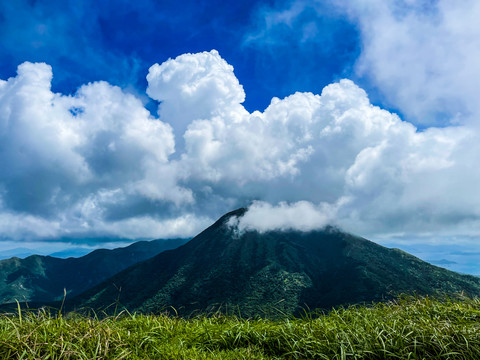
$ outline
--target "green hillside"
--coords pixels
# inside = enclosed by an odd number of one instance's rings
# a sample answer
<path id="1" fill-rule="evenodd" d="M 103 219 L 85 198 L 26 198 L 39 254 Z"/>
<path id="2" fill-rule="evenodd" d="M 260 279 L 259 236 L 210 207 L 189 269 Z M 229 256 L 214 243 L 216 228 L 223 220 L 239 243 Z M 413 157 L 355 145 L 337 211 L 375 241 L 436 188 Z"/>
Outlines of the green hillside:
<path id="1" fill-rule="evenodd" d="M 241 209 L 224 216 L 214 224 L 183 246 L 160 254 L 155 257 L 131 267 L 89 290 L 70 303 L 73 308 L 87 307 L 102 310 L 117 301 L 131 312 L 156 313 L 174 308 L 179 315 L 190 316 L 196 313 L 207 313 L 218 310 L 247 317 L 263 316 L 273 318 L 302 313 L 303 309 L 329 309 L 334 306 L 391 299 L 400 293 L 429 295 L 464 293 L 473 296 L 480 296 L 480 279 L 472 276 L 461 275 L 429 264 L 400 250 L 386 248 L 365 239 L 348 234 L 331 227 L 318 231 L 305 232 L 293 231 L 259 233 L 255 231 L 241 232 L 227 223 L 232 216 L 242 216 L 245 210 Z"/>
<path id="2" fill-rule="evenodd" d="M 126 247 L 109 250 L 104 249 L 96 250 L 79 258 L 70 258 L 64 259 L 47 256 L 32 255 L 24 259 L 13 258 L 0 261 L 0 304 L 12 302 L 16 300 L 34 302 L 48 302 L 60 299 L 64 296 L 64 288 L 66 288 L 68 297 L 74 296 L 138 262 L 149 258 L 165 250 L 174 248 L 185 243 L 188 239 L 170 239 L 168 240 L 140 241 Z"/>

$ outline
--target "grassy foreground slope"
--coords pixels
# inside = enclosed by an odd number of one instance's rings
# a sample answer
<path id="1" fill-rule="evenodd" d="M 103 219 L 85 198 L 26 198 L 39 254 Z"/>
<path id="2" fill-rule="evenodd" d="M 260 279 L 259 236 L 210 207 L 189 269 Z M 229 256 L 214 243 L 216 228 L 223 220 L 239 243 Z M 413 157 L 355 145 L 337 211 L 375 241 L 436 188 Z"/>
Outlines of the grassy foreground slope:
<path id="1" fill-rule="evenodd" d="M 275 321 L 262 319 L 248 320 L 220 315 L 188 319 L 164 316 L 139 316 L 131 315 L 112 317 L 100 320 L 86 318 L 76 315 L 53 317 L 44 312 L 0 317 L 0 358 L 20 359 L 480 359 L 480 300 L 467 298 L 460 300 L 440 300 L 407 298 L 384 304 L 377 304 L 371 307 L 360 306 L 334 310 L 327 315 Z"/>

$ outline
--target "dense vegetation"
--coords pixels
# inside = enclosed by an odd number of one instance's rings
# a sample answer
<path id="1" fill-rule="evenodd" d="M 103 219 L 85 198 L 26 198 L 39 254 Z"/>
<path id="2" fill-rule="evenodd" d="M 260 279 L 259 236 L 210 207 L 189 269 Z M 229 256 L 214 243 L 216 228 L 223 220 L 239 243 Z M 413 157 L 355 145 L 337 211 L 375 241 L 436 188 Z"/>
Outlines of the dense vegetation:
<path id="1" fill-rule="evenodd" d="M 307 232 L 293 231 L 242 231 L 231 225 L 232 217 L 242 216 L 246 209 L 239 209 L 224 216 L 211 226 L 181 247 L 161 253 L 154 257 L 131 267 L 85 292 L 75 299 L 67 298 L 66 306 L 71 309 L 90 308 L 101 311 L 117 300 L 130 312 L 139 312 L 144 314 L 157 313 L 171 306 L 175 307 L 180 315 L 189 317 L 193 314 L 209 312 L 220 308 L 225 312 L 247 317 L 263 316 L 272 319 L 286 315 L 300 315 L 305 306 L 311 309 L 329 309 L 335 306 L 393 299 L 399 294 L 444 295 L 463 291 L 472 297 L 480 296 L 480 279 L 473 276 L 462 275 L 427 263 L 400 250 L 386 248 L 375 243 L 330 227 L 320 230 Z"/>
<path id="2" fill-rule="evenodd" d="M 151 316 L 123 314 L 101 320 L 72 314 L 58 316 L 42 311 L 0 316 L 0 358 L 19 359 L 225 359 L 480 359 L 480 299 L 464 298 L 460 300 L 437 300 L 426 298 L 403 298 L 389 303 L 336 309 L 324 315 L 308 316 L 280 320 L 246 319 L 223 315 L 203 316 L 188 319 L 163 315 Z"/>
<path id="3" fill-rule="evenodd" d="M 126 247 L 111 250 L 103 249 L 96 250 L 82 257 L 65 259 L 48 256 L 33 255 L 23 259 L 16 257 L 0 261 L 0 304 L 18 301 L 39 302 L 49 302 L 63 299 L 65 288 L 69 298 L 72 297 L 99 283 L 132 265 L 156 255 L 163 251 L 175 248 L 185 243 L 188 239 L 161 239 L 150 241 L 140 241 Z"/>

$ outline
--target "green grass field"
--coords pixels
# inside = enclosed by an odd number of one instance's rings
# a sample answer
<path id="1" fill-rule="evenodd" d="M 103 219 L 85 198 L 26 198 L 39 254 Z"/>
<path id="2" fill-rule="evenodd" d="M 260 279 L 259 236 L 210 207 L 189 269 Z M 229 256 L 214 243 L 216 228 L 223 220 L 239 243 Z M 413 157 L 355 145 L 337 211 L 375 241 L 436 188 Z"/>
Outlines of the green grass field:
<path id="1" fill-rule="evenodd" d="M 55 316 L 45 311 L 38 311 L 0 316 L 0 359 L 7 359 L 480 359 L 480 299 L 436 300 L 429 298 L 403 298 L 393 302 L 368 306 L 359 306 L 334 310 L 325 315 L 306 316 L 301 319 L 287 319 L 279 321 L 259 319 L 249 320 L 220 315 L 187 319 L 165 316 L 120 315 L 99 320 L 74 314 Z"/>

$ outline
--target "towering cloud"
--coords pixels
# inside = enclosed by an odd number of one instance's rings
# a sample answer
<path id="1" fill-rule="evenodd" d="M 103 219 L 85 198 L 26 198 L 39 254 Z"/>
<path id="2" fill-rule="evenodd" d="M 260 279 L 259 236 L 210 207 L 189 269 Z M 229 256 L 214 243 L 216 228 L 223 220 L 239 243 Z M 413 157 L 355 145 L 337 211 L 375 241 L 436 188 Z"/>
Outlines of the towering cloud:
<path id="1" fill-rule="evenodd" d="M 0 114 L 0 151 L 3 169 L 0 173 L 0 193 L 3 212 L 11 217 L 29 219 L 33 216 L 62 226 L 54 226 L 48 235 L 55 236 L 78 232 L 94 232 L 98 230 L 95 222 L 103 218 L 120 219 L 114 213 L 119 206 L 133 207 L 140 202 L 158 199 L 175 203 L 192 202 L 191 192 L 178 186 L 176 182 L 176 175 L 168 165 L 169 156 L 174 152 L 174 139 L 171 127 L 157 119 L 152 118 L 139 99 L 103 81 L 82 86 L 73 97 L 52 93 L 50 89 L 52 74 L 51 68 L 45 64 L 23 63 L 18 69 L 18 75 L 0 84 L 0 107 L 5 110 Z M 2 229 L 2 236 L 23 236 L 23 232 L 8 227 Z M 39 235 L 44 237 L 43 226 L 38 226 Z M 35 234 L 35 226 L 30 230 Z"/>
<path id="2" fill-rule="evenodd" d="M 215 50 L 196 54 L 185 54 L 178 57 L 174 60 L 170 59 L 160 65 L 156 64 L 150 67 L 147 77 L 148 84 L 147 93 L 151 98 L 161 102 L 159 109 L 160 117 L 168 121 L 179 131 L 183 132 L 193 120 L 209 118 L 217 115 L 221 116 L 233 110 L 232 107 L 238 107 L 245 99 L 245 94 L 242 87 L 233 72 L 233 67 L 220 57 L 219 53 Z"/>
<path id="3" fill-rule="evenodd" d="M 411 123 L 403 121 L 396 115 L 371 104 L 365 91 L 348 79 L 326 86 L 320 94 L 296 93 L 283 99 L 274 98 L 265 111 L 249 113 L 242 105 L 245 94 L 230 65 L 215 51 L 195 54 L 185 54 L 149 68 L 147 94 L 159 102 L 159 118 L 152 117 L 138 98 L 104 82 L 83 85 L 75 95 L 54 94 L 50 88 L 52 73 L 49 65 L 25 63 L 19 66 L 17 76 L 0 83 L 0 153 L 3 169 L 0 173 L 0 235 L 5 238 L 77 236 L 101 235 L 139 238 L 145 237 L 193 235 L 222 213 L 255 201 L 238 225 L 246 229 L 255 228 L 261 230 L 295 228 L 307 230 L 333 223 L 362 235 L 375 237 L 382 234 L 431 232 L 476 235 L 480 218 L 479 168 L 480 144 L 477 129 L 469 124 L 418 131 Z"/>

